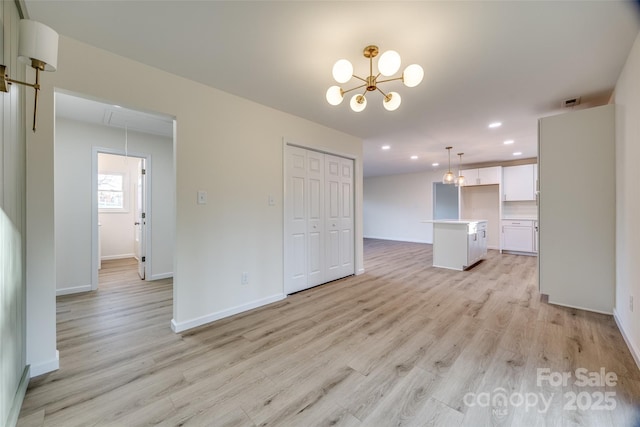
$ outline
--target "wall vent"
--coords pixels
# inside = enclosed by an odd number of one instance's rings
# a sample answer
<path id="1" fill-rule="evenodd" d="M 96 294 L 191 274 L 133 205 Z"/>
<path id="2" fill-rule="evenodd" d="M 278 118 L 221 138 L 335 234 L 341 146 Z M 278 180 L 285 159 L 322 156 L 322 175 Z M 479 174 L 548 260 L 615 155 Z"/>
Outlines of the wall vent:
<path id="1" fill-rule="evenodd" d="M 564 108 L 569 108 L 574 107 L 580 104 L 581 98 L 579 97 L 574 97 L 563 100 L 562 103 L 561 107 Z"/>

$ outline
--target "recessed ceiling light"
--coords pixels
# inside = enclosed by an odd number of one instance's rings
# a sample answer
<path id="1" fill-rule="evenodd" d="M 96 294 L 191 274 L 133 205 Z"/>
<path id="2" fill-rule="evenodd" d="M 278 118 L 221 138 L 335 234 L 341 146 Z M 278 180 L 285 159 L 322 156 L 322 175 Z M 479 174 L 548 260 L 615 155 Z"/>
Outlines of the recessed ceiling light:
<path id="1" fill-rule="evenodd" d="M 522 155 L 522 152 L 514 152 L 513 154 L 514 156 L 518 156 Z"/>
<path id="2" fill-rule="evenodd" d="M 412 160 L 417 160 L 418 158 L 418 156 L 416 155 L 414 155 L 412 156 L 411 157 Z"/>
<path id="3" fill-rule="evenodd" d="M 383 150 L 389 150 L 391 148 L 390 145 L 384 145 L 380 148 Z"/>
<path id="4" fill-rule="evenodd" d="M 497 128 L 501 126 L 503 124 L 500 122 L 493 122 L 488 125 L 489 128 Z"/>
<path id="5" fill-rule="evenodd" d="M 119 109 L 122 108 L 120 105 L 114 105 L 114 107 Z"/>
<path id="6" fill-rule="evenodd" d="M 439 163 L 432 163 L 432 166 L 435 167 L 439 166 Z"/>
<path id="7" fill-rule="evenodd" d="M 509 145 L 514 143 L 514 140 L 505 140 L 504 143 L 505 145 Z"/>

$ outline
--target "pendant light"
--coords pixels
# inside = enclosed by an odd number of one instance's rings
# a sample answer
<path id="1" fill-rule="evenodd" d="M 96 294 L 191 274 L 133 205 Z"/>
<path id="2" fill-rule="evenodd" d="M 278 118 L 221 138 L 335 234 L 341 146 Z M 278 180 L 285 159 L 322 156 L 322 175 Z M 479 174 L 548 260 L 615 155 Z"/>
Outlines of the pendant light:
<path id="1" fill-rule="evenodd" d="M 458 177 L 457 177 L 455 182 L 456 186 L 460 187 L 465 185 L 465 178 L 461 173 L 461 161 L 462 155 L 465 153 L 458 153 L 459 159 Z"/>
<path id="2" fill-rule="evenodd" d="M 454 184 L 456 180 L 455 175 L 451 172 L 450 155 L 450 151 L 452 148 L 450 145 L 449 147 L 445 147 L 448 152 L 448 156 L 449 160 L 448 165 L 448 170 L 444 175 L 442 180 L 443 184 Z"/>

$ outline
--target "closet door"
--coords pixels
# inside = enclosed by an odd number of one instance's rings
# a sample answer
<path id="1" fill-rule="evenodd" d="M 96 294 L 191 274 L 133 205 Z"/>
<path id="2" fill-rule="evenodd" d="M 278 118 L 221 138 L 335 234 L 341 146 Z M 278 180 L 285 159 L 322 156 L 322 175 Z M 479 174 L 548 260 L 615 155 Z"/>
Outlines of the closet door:
<path id="1" fill-rule="evenodd" d="M 354 202 L 353 183 L 353 160 L 343 158 L 296 147 L 286 146 L 285 199 L 285 293 L 291 293 L 354 274 L 354 229 L 353 206 Z"/>
<path id="2" fill-rule="evenodd" d="M 354 180 L 354 161 L 351 159 L 340 158 L 340 178 L 342 202 L 340 205 L 340 265 L 341 277 L 345 277 L 349 275 L 355 274 L 354 251 L 354 213 L 354 195 L 355 193 L 353 184 Z"/>
<path id="3" fill-rule="evenodd" d="M 307 274 L 307 287 L 318 285 L 326 282 L 324 273 L 325 267 L 325 233 L 324 210 L 325 174 L 324 164 L 325 160 L 325 154 L 307 150 L 307 233 L 308 237 L 307 258 L 308 267 Z"/>
<path id="4" fill-rule="evenodd" d="M 286 193 L 285 202 L 285 251 L 284 255 L 285 261 L 285 293 L 289 294 L 307 288 L 307 186 L 307 163 L 306 150 L 300 148 L 287 146 L 286 153 L 286 178 L 285 189 Z"/>
<path id="5" fill-rule="evenodd" d="M 341 204 L 343 200 L 342 194 L 341 175 L 341 158 L 334 156 L 326 155 L 325 160 L 325 184 L 326 188 L 325 197 L 326 202 L 325 206 L 326 242 L 326 277 L 327 281 L 335 280 L 341 277 L 341 247 L 341 217 L 342 213 Z"/>

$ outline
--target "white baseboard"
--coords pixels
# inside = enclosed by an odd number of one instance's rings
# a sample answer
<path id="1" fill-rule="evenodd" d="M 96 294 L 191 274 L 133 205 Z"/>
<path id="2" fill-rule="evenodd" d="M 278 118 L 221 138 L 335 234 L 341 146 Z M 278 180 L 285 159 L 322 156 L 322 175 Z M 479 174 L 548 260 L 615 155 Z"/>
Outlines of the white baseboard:
<path id="1" fill-rule="evenodd" d="M 135 258 L 135 254 L 131 253 L 132 254 L 122 254 L 112 255 L 102 256 L 100 257 L 101 261 L 114 260 L 122 259 Z"/>
<path id="2" fill-rule="evenodd" d="M 634 344 L 633 344 L 622 325 L 618 316 L 616 309 L 614 308 L 613 312 L 613 316 L 616 323 L 634 359 L 639 370 L 640 368 L 640 349 L 635 348 Z"/>
<path id="3" fill-rule="evenodd" d="M 424 240 L 420 240 L 403 238 L 385 237 L 369 236 L 365 236 L 362 238 L 367 239 L 373 239 L 382 240 L 395 241 L 413 243 L 417 243 L 432 244 L 432 242 Z"/>
<path id="4" fill-rule="evenodd" d="M 7 426 L 13 426 L 17 425 L 17 423 L 24 398 L 29 383 L 30 377 L 30 368 L 28 365 L 24 368 L 22 376 L 12 402 L 12 404 L 9 410 L 7 421 Z"/>
<path id="5" fill-rule="evenodd" d="M 151 275 L 147 280 L 153 281 L 154 280 L 158 280 L 162 279 L 171 278 L 173 277 L 173 272 L 166 272 L 168 273 L 163 273 Z"/>
<path id="6" fill-rule="evenodd" d="M 58 289 L 56 289 L 56 296 L 86 292 L 88 292 L 92 290 L 92 288 L 90 284 L 88 285 L 70 287 Z"/>
<path id="7" fill-rule="evenodd" d="M 571 305 L 555 302 L 550 299 L 547 301 L 551 304 L 565 307 L 570 308 L 598 313 L 601 314 L 610 315 L 614 314 L 610 311 L 608 312 L 606 311 L 596 310 L 594 309 Z"/>
<path id="8" fill-rule="evenodd" d="M 358 269 L 356 272 L 356 275 L 360 275 L 365 273 L 365 269 L 363 267 L 362 269 Z"/>
<path id="9" fill-rule="evenodd" d="M 54 371 L 59 369 L 59 352 L 60 351 L 56 350 L 56 356 L 54 359 L 47 361 L 35 364 L 32 363 L 30 366 L 30 377 L 33 378 L 46 373 Z"/>
<path id="10" fill-rule="evenodd" d="M 180 322 L 176 322 L 174 318 L 171 321 L 171 329 L 176 333 L 182 332 L 220 319 L 269 304 L 283 299 L 287 296 L 282 293 L 258 300 L 217 312 L 213 313 L 186 321 Z"/>

